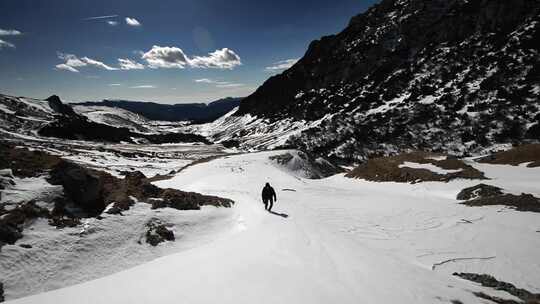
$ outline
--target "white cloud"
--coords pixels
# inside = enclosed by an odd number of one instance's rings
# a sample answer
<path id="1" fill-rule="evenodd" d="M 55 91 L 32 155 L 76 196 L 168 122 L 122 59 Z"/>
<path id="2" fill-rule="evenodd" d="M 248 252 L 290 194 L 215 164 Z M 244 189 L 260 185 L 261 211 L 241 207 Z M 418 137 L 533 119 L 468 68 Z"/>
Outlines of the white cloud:
<path id="1" fill-rule="evenodd" d="M 100 61 L 95 60 L 88 57 L 79 58 L 75 55 L 58 52 L 57 55 L 59 59 L 65 60 L 65 63 L 56 65 L 56 68 L 60 70 L 65 70 L 73 72 L 79 72 L 78 67 L 93 66 L 110 71 L 119 69 L 110 66 Z"/>
<path id="2" fill-rule="evenodd" d="M 22 33 L 20 31 L 12 29 L 7 30 L 1 29 L 0 30 L 0 36 L 12 36 L 21 35 Z"/>
<path id="3" fill-rule="evenodd" d="M 87 57 L 85 57 L 81 58 L 81 60 L 89 65 L 90 65 L 103 69 L 111 71 L 114 70 L 118 70 L 118 68 L 111 67 L 100 61 L 95 60 Z"/>
<path id="4" fill-rule="evenodd" d="M 92 20 L 105 19 L 118 17 L 118 15 L 107 15 L 103 16 L 98 16 L 85 18 L 82 20 Z"/>
<path id="5" fill-rule="evenodd" d="M 109 20 L 108 19 L 107 24 L 111 26 L 115 26 L 119 24 L 118 23 L 117 21 Z"/>
<path id="6" fill-rule="evenodd" d="M 77 69 L 69 65 L 65 64 L 59 64 L 54 67 L 58 70 L 64 70 L 77 73 L 80 72 Z"/>
<path id="7" fill-rule="evenodd" d="M 145 67 L 144 65 L 137 62 L 133 61 L 129 59 L 124 59 L 120 58 L 118 59 L 119 65 L 121 70 L 131 70 L 144 69 Z"/>
<path id="8" fill-rule="evenodd" d="M 227 48 L 222 48 L 224 49 L 214 51 L 214 52 L 208 54 L 208 56 L 196 56 L 190 60 L 190 64 L 192 67 L 205 68 L 210 68 L 231 69 L 236 66 L 241 65 L 241 60 L 239 56 L 233 51 Z"/>
<path id="9" fill-rule="evenodd" d="M 265 68 L 266 71 L 275 71 L 284 70 L 289 68 L 293 66 L 299 59 L 300 58 L 295 58 L 297 59 L 288 59 L 276 62 L 271 66 Z"/>
<path id="10" fill-rule="evenodd" d="M 5 41 L 1 39 L 0 40 L 0 49 L 5 48 L 15 48 L 15 45 L 9 42 Z"/>
<path id="11" fill-rule="evenodd" d="M 155 45 L 152 48 L 152 49 L 143 54 L 141 58 L 145 60 L 150 68 L 178 68 L 183 69 L 188 63 L 189 58 L 185 54 L 182 49 L 175 47 L 163 47 Z"/>
<path id="12" fill-rule="evenodd" d="M 141 24 L 138 20 L 134 18 L 126 17 L 125 20 L 127 25 L 131 26 L 135 26 L 136 27 L 141 26 Z"/>
<path id="13" fill-rule="evenodd" d="M 231 69 L 241 64 L 241 59 L 235 52 L 227 48 L 220 49 L 208 54 L 208 56 L 197 56 L 190 58 L 186 55 L 182 49 L 175 47 L 164 47 L 154 45 L 152 49 L 143 54 L 141 58 L 147 61 L 150 68 L 178 68 L 182 69 L 186 67 L 197 68 L 208 68 Z"/>
<path id="14" fill-rule="evenodd" d="M 59 52 L 57 54 L 58 58 L 66 61 L 65 64 L 66 65 L 72 67 L 78 67 L 85 66 L 88 64 L 81 60 L 76 56 L 72 54 L 68 54 Z"/>
<path id="15" fill-rule="evenodd" d="M 121 84 L 117 83 L 113 83 L 111 84 L 108 85 L 112 87 L 115 86 L 121 86 Z"/>
<path id="16" fill-rule="evenodd" d="M 133 86 L 129 88 L 136 89 L 152 89 L 157 87 L 154 85 L 140 85 L 138 86 Z"/>

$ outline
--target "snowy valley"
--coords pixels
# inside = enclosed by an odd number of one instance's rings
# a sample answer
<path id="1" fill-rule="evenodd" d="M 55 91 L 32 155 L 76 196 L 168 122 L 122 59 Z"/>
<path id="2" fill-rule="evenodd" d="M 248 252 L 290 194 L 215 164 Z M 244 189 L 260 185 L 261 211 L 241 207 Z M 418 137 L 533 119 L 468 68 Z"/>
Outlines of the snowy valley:
<path id="1" fill-rule="evenodd" d="M 540 55 L 539 50 L 540 2 L 536 0 L 382 0 L 351 20 L 342 32 L 311 42 L 304 56 L 271 77 L 246 98 L 225 98 L 211 103 L 167 104 L 113 100 L 74 103 L 54 95 L 44 99 L 0 94 L 0 302 L 27 304 L 116 303 L 359 303 L 540 304 Z M 203 57 L 185 55 L 181 49 L 155 46 L 149 52 L 136 51 L 143 59 L 160 52 L 180 51 L 182 62 L 130 62 L 134 70 L 166 68 L 217 68 L 207 61 L 225 56 L 235 62 L 221 67 L 229 73 L 240 61 L 226 48 Z M 112 67 L 86 57 L 58 53 L 67 63 L 58 65 L 76 74 L 82 67 L 97 66 L 109 71 L 127 71 L 126 66 Z M 277 198 L 272 211 L 266 211 L 260 193 L 267 182 L 274 187 Z M 191 83 L 230 89 L 243 86 L 238 83 L 201 77 Z M 150 84 L 130 88 L 160 89 Z M 117 82 L 108 88 L 127 87 Z"/>

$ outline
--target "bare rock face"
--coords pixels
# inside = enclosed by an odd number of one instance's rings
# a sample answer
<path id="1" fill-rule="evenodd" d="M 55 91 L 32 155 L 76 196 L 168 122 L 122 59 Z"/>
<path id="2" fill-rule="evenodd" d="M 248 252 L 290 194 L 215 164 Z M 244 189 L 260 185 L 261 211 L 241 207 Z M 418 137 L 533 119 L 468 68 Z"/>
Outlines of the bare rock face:
<path id="1" fill-rule="evenodd" d="M 57 95 L 53 95 L 49 97 L 45 100 L 48 102 L 50 108 L 54 110 L 56 112 L 60 114 L 71 116 L 77 115 L 74 111 L 72 107 L 63 103 Z"/>
<path id="2" fill-rule="evenodd" d="M 153 219 L 147 223 L 148 229 L 146 233 L 146 242 L 152 246 L 156 246 L 160 243 L 167 241 L 174 241 L 175 239 L 174 232 L 168 229 L 165 224 L 161 223 L 158 219 Z"/>
<path id="3" fill-rule="evenodd" d="M 73 163 L 66 161 L 61 161 L 50 173 L 49 183 L 56 185 L 62 185 L 64 189 L 65 194 L 79 207 L 90 214 L 100 214 L 105 208 L 105 202 L 102 196 L 104 187 L 104 180 L 97 174 L 92 174 L 93 172 Z"/>

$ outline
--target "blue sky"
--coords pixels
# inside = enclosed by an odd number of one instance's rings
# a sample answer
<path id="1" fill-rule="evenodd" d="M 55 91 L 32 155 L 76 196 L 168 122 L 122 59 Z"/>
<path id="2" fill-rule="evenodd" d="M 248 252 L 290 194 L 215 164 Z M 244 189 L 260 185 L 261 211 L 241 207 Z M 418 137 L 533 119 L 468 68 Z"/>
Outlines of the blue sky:
<path id="1" fill-rule="evenodd" d="M 245 96 L 252 92 L 270 76 L 281 71 L 304 54 L 309 42 L 322 36 L 339 32 L 345 27 L 351 17 L 367 9 L 374 1 L 351 0 L 275 1 L 171 0 L 156 1 L 110 0 L 1 0 L 0 5 L 0 93 L 41 98 L 57 93 L 66 101 L 100 100 L 110 98 L 151 101 L 164 103 L 205 102 L 228 96 Z"/>

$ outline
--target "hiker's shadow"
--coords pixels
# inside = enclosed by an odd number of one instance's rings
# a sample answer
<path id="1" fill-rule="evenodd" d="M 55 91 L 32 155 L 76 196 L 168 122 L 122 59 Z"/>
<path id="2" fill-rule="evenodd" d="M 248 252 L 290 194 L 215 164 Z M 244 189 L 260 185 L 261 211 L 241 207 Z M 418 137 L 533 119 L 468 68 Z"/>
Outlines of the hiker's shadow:
<path id="1" fill-rule="evenodd" d="M 288 214 L 282 213 L 278 213 L 273 211 L 269 211 L 270 214 L 271 212 L 271 214 L 279 216 L 284 218 L 288 218 L 289 216 Z"/>

